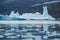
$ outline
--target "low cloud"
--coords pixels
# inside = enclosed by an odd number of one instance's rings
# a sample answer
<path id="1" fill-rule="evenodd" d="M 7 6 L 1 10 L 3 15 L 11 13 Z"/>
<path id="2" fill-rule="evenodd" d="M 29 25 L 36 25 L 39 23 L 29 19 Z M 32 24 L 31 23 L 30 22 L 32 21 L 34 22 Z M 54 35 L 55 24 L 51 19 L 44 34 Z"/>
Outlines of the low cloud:
<path id="1" fill-rule="evenodd" d="M 35 4 L 33 5 L 32 6 L 32 7 L 42 5 L 40 4 Z"/>
<path id="2" fill-rule="evenodd" d="M 49 4 L 56 3 L 60 2 L 60 1 L 53 1 L 49 2 L 42 3 L 45 4 Z"/>
<path id="3" fill-rule="evenodd" d="M 32 7 L 42 5 L 49 4 L 56 3 L 60 2 L 60 1 L 52 1 L 50 2 L 45 2 L 41 4 L 36 4 L 32 5 Z"/>

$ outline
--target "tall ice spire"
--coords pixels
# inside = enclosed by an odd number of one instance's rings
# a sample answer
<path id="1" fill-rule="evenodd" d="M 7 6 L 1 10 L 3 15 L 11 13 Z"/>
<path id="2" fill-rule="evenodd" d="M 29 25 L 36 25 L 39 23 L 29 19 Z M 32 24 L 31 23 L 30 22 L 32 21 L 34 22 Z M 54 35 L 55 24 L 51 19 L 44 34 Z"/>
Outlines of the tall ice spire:
<path id="1" fill-rule="evenodd" d="M 43 6 L 43 17 L 45 17 L 45 19 L 55 20 L 55 18 L 53 18 L 50 14 L 49 16 L 47 6 Z"/>
<path id="2" fill-rule="evenodd" d="M 43 16 L 48 16 L 48 13 L 47 6 L 43 6 Z"/>

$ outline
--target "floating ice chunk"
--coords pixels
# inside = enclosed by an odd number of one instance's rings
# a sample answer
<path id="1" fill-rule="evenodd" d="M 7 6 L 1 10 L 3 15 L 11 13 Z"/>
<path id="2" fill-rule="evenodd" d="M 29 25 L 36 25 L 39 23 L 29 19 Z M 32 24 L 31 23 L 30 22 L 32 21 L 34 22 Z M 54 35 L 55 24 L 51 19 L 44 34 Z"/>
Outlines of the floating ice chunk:
<path id="1" fill-rule="evenodd" d="M 15 34 L 13 33 L 5 33 L 6 36 Z"/>
<path id="2" fill-rule="evenodd" d="M 19 38 L 16 36 L 7 36 L 7 38 Z"/>
<path id="3" fill-rule="evenodd" d="M 3 38 L 5 36 L 1 35 L 0 34 L 0 38 Z"/>

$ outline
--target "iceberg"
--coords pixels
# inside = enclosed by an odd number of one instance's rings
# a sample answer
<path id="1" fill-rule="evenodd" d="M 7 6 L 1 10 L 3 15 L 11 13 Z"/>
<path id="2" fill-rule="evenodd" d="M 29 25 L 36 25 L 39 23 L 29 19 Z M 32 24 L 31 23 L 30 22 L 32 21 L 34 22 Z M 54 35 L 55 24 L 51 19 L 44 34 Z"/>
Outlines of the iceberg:
<path id="1" fill-rule="evenodd" d="M 11 11 L 10 15 L 7 15 L 6 18 L 10 20 L 11 19 L 18 20 L 19 18 L 19 20 L 23 19 L 28 20 L 55 20 L 55 18 L 53 18 L 50 14 L 49 16 L 47 6 L 43 6 L 43 14 L 39 13 L 40 12 L 30 13 L 24 13 L 21 15 L 20 16 L 18 10 L 16 13 L 13 11 Z"/>

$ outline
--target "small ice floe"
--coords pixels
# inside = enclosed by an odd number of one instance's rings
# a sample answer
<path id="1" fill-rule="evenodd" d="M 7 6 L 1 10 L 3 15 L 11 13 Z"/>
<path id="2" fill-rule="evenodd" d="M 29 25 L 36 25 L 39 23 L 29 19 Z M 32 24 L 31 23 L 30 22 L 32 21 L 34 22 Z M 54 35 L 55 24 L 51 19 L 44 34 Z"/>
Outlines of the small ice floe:
<path id="1" fill-rule="evenodd" d="M 16 36 L 7 36 L 7 38 L 19 38 Z"/>
<path id="2" fill-rule="evenodd" d="M 0 38 L 3 38 L 5 36 L 1 35 L 0 34 Z"/>
<path id="3" fill-rule="evenodd" d="M 5 33 L 4 35 L 8 36 L 9 35 L 14 35 L 14 33 Z"/>
<path id="4" fill-rule="evenodd" d="M 15 35 L 18 37 L 20 37 L 20 35 Z"/>

